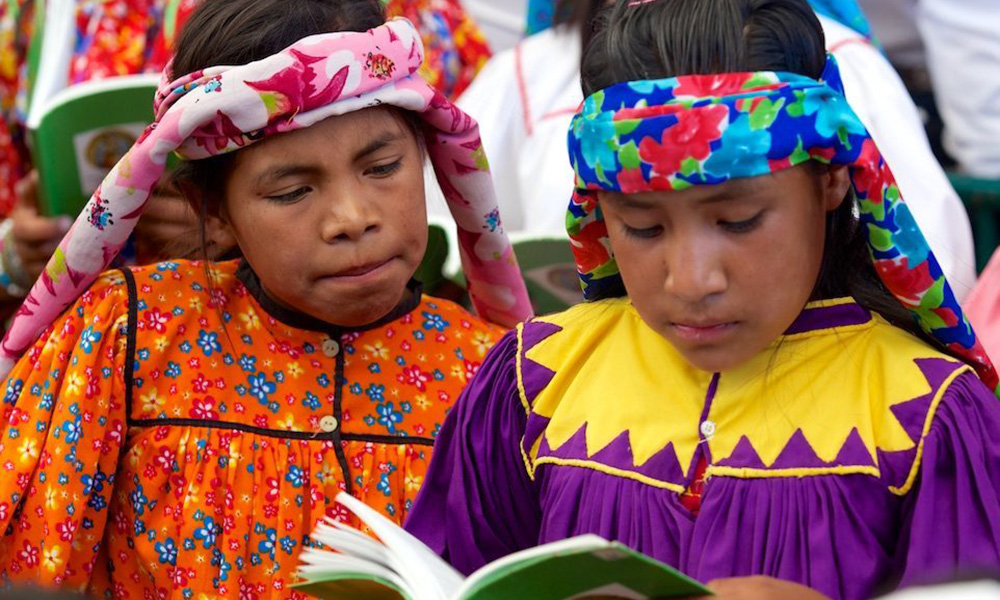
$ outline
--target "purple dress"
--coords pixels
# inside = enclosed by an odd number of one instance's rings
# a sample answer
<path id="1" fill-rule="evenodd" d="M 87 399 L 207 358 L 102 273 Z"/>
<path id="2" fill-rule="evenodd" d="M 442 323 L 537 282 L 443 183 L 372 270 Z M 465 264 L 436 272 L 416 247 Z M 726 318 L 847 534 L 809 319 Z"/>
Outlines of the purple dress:
<path id="1" fill-rule="evenodd" d="M 811 303 L 783 337 L 745 366 L 718 374 L 698 372 L 642 322 L 627 300 L 597 302 L 527 323 L 498 343 L 448 418 L 438 438 L 429 473 L 405 526 L 465 574 L 511 552 L 586 532 L 622 542 L 706 582 L 716 578 L 765 575 L 801 583 L 840 600 L 864 599 L 903 585 L 1000 572 L 1000 403 L 967 366 L 892 326 L 848 299 Z M 697 517 L 680 503 L 700 462 L 709 466 Z"/>

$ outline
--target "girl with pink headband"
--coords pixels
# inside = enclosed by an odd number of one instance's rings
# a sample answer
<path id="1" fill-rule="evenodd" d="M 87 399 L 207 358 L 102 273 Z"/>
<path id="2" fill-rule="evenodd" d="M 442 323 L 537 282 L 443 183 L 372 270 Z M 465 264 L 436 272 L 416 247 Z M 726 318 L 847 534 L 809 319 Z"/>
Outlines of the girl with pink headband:
<path id="1" fill-rule="evenodd" d="M 826 55 L 821 26 L 806 0 L 619 0 L 603 14 L 581 64 L 585 101 L 569 128 L 568 152 L 576 177 L 566 223 L 587 302 L 560 314 L 533 319 L 500 340 L 444 424 L 426 480 L 406 527 L 465 573 L 522 548 L 588 533 L 619 541 L 698 578 L 725 600 L 866 600 L 892 588 L 965 576 L 1000 574 L 1000 410 L 997 373 L 970 325 L 877 147 L 847 101 L 835 59 Z"/>
<path id="2" fill-rule="evenodd" d="M 400 523 L 412 505 L 444 415 L 504 328 L 530 316 L 529 304 L 512 251 L 501 226 L 476 123 L 416 75 L 423 57 L 419 34 L 407 20 L 385 22 L 379 0 L 206 0 L 187 23 L 156 99 L 156 120 L 103 182 L 25 302 L 2 345 L 8 368 L 0 433 L 0 573 L 4 579 L 77 589 L 102 598 L 291 598 L 298 555 L 318 519 L 338 513 L 331 500 L 343 489 Z M 104 272 L 127 238 L 172 152 L 186 159 L 173 177 L 202 218 L 204 240 L 219 260 L 171 263 Z M 412 278 L 427 245 L 422 169 L 429 156 L 458 226 L 461 254 L 476 317 L 455 304 L 425 297 Z"/>

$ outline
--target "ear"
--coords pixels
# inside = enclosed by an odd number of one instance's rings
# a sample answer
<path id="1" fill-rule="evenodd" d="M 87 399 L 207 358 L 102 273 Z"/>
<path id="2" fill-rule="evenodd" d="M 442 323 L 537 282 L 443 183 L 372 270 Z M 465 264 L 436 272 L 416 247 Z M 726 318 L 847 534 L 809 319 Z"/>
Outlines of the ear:
<path id="1" fill-rule="evenodd" d="M 227 249 L 235 248 L 238 244 L 234 230 L 226 218 L 222 216 L 205 216 L 205 222 L 206 236 L 208 240 L 218 248 Z"/>
<path id="2" fill-rule="evenodd" d="M 216 216 L 207 212 L 204 216 L 204 225 L 207 241 L 218 248 L 229 249 L 238 246 L 235 233 L 225 213 L 224 205 Z M 202 218 L 202 207 L 205 200 L 203 190 L 189 181 L 181 180 L 177 184 L 183 197 L 187 200 L 195 214 Z"/>
<path id="3" fill-rule="evenodd" d="M 848 167 L 844 166 L 831 166 L 820 178 L 824 204 L 826 211 L 831 212 L 839 208 L 844 201 L 850 189 L 851 183 L 850 175 Z"/>

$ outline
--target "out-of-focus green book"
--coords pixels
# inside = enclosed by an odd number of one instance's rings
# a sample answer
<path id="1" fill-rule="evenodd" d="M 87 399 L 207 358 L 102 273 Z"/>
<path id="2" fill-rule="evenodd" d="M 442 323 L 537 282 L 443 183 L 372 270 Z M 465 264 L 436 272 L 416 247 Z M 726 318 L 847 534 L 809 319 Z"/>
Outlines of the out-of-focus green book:
<path id="1" fill-rule="evenodd" d="M 27 124 L 33 163 L 39 174 L 39 199 L 42 212 L 48 215 L 77 215 L 111 169 L 130 148 L 148 124 L 153 121 L 153 100 L 159 79 L 159 75 L 145 74 L 109 78 L 66 87 L 45 100 L 42 106 L 33 110 Z"/>
<path id="2" fill-rule="evenodd" d="M 312 547 L 303 551 L 298 575 L 306 581 L 295 585 L 299 590 L 324 600 L 506 600 L 658 599 L 713 595 L 706 587 L 669 566 L 619 544 L 594 535 L 584 535 L 518 552 L 483 567 L 467 578 L 463 577 L 418 540 L 372 509 L 342 492 L 336 500 L 352 511 L 378 536 L 377 540 L 343 524 L 328 520 L 318 526 L 311 538 L 327 549 Z"/>

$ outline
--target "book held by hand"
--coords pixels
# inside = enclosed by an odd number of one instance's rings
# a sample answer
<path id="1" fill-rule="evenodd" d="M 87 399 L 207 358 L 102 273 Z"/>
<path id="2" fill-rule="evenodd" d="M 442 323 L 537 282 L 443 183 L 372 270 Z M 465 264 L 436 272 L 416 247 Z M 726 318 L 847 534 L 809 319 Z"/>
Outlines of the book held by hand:
<path id="1" fill-rule="evenodd" d="M 43 214 L 77 216 L 111 169 L 130 148 L 153 118 L 153 100 L 159 79 L 158 75 L 145 74 L 114 77 L 70 86 L 56 93 L 33 112 L 27 124 L 33 162 L 39 173 L 39 192 Z"/>
<path id="2" fill-rule="evenodd" d="M 330 519 L 320 524 L 311 537 L 327 549 L 309 547 L 302 552 L 299 576 L 306 581 L 295 585 L 299 590 L 325 600 L 582 600 L 586 598 L 626 599 L 630 600 L 680 598 L 713 594 L 706 587 L 672 568 L 622 545 L 594 535 L 584 535 L 518 552 L 493 562 L 465 578 L 417 539 L 357 499 L 341 492 L 336 499 L 368 526 L 378 539 Z"/>

